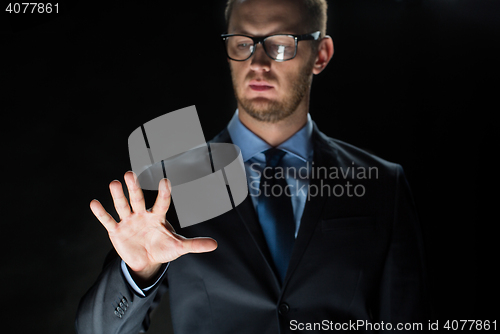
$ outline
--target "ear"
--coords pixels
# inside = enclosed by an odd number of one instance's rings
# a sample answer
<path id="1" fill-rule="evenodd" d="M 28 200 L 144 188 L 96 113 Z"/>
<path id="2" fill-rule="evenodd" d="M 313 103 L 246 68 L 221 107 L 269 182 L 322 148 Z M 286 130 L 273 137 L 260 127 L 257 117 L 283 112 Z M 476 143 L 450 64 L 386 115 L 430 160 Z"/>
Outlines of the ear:
<path id="1" fill-rule="evenodd" d="M 318 48 L 316 60 L 314 64 L 313 70 L 313 74 L 318 74 L 322 72 L 329 62 L 332 57 L 334 53 L 334 46 L 333 41 L 331 37 L 327 35 L 320 42 Z"/>

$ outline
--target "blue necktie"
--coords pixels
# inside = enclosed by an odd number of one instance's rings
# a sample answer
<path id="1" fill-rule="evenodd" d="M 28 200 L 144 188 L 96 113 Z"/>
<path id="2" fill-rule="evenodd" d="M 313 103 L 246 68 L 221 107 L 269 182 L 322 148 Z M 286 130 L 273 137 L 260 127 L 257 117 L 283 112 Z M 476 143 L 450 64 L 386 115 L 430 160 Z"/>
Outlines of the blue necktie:
<path id="1" fill-rule="evenodd" d="M 280 149 L 272 148 L 264 152 L 266 159 L 266 167 L 261 176 L 260 187 L 260 194 L 257 207 L 257 211 L 260 223 L 278 274 L 281 282 L 283 282 L 291 255 L 292 250 L 295 239 L 295 224 L 292 205 L 290 196 L 291 190 L 285 191 L 287 184 L 285 177 L 284 169 L 278 168 L 278 173 L 276 173 L 281 160 L 286 153 Z"/>

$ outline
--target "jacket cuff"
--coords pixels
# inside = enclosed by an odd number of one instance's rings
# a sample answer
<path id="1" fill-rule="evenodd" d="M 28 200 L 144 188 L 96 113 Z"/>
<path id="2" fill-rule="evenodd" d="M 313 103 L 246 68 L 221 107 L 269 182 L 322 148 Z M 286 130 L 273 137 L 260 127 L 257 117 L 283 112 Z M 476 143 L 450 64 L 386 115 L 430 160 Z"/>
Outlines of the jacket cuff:
<path id="1" fill-rule="evenodd" d="M 121 259 L 121 269 L 124 277 L 129 286 L 131 287 L 136 294 L 142 297 L 146 297 L 148 291 L 149 291 L 157 286 L 162 280 L 169 266 L 170 262 L 166 263 L 167 264 L 162 264 L 162 267 L 160 269 L 161 274 L 158 278 L 153 285 L 150 286 L 143 289 L 139 288 L 135 281 L 133 279 L 131 275 L 128 267 L 125 262 Z"/>

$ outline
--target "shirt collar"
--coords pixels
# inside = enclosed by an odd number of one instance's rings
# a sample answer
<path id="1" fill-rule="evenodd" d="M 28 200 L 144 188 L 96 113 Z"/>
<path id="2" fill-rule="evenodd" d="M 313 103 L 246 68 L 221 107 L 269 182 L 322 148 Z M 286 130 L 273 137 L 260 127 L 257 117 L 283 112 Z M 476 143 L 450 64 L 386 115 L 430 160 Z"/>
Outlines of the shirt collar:
<path id="1" fill-rule="evenodd" d="M 238 115 L 238 108 L 227 126 L 227 128 L 230 136 L 234 144 L 241 149 L 243 160 L 247 161 L 256 155 L 272 147 L 256 135 L 240 122 Z M 306 125 L 303 127 L 285 142 L 277 147 L 295 156 L 304 161 L 312 161 L 313 153 L 313 147 L 311 139 L 313 128 L 312 120 L 308 112 Z"/>

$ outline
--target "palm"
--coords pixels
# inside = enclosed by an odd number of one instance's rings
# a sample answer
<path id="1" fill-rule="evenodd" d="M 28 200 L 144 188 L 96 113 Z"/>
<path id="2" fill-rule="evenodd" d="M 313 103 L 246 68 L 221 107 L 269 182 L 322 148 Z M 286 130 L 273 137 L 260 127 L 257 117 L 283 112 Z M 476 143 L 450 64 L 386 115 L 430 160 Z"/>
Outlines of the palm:
<path id="1" fill-rule="evenodd" d="M 110 239 L 119 255 L 122 257 L 132 270 L 136 271 L 140 271 L 149 263 L 161 263 L 171 261 L 176 258 L 175 253 L 173 248 L 168 246 L 174 238 L 172 233 L 165 227 L 166 221 L 158 215 L 151 212 L 144 212 L 142 213 L 132 213 L 129 217 L 122 219 L 115 229 L 109 232 Z"/>
<path id="2" fill-rule="evenodd" d="M 130 204 L 125 196 L 120 181 L 114 181 L 110 183 L 110 189 L 116 210 L 121 219 L 118 224 L 96 199 L 91 202 L 91 210 L 107 230 L 112 244 L 119 255 L 134 272 L 144 272 L 147 277 L 154 268 L 158 268 L 161 264 L 174 260 L 184 254 L 191 252 L 204 252 L 214 250 L 217 246 L 215 240 L 208 238 L 200 238 L 188 239 L 176 234 L 171 225 L 166 221 L 165 216 L 170 204 L 170 192 L 166 178 L 160 181 L 158 198 L 151 210 L 146 210 L 142 191 L 136 181 L 135 176 L 132 172 L 127 172 L 124 177 L 129 191 Z"/>

